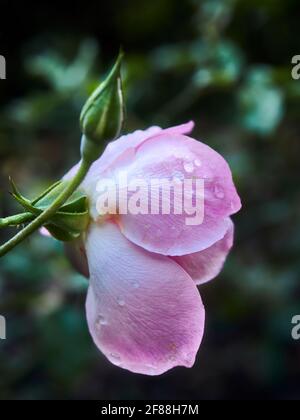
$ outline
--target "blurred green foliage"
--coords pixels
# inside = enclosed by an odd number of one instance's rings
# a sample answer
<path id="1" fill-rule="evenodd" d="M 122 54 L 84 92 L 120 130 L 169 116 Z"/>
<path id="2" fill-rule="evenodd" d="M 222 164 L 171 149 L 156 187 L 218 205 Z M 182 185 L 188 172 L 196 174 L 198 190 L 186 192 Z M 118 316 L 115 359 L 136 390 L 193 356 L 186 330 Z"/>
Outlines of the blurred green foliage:
<path id="1" fill-rule="evenodd" d="M 73 17 L 62 11 L 56 21 L 57 12 L 48 6 L 49 20 L 30 33 L 23 28 L 24 38 L 16 40 L 16 53 L 11 55 L 11 74 L 8 70 L 8 84 L 0 94 L 1 217 L 17 209 L 8 194 L 7 176 L 11 174 L 27 196 L 33 197 L 43 188 L 60 177 L 79 157 L 79 131 L 78 116 L 85 99 L 106 73 L 122 44 L 127 53 L 124 77 L 127 107 L 126 132 L 153 124 L 174 125 L 194 118 L 197 125 L 194 135 L 221 152 L 230 163 L 243 203 L 243 209 L 236 217 L 236 244 L 221 276 L 212 283 L 200 288 L 207 310 L 206 334 L 195 367 L 189 370 L 179 368 L 160 377 L 149 378 L 131 374 L 110 365 L 95 348 L 86 328 L 84 305 L 87 282 L 73 271 L 64 257 L 62 245 L 36 235 L 0 262 L 0 313 L 7 316 L 8 339 L 0 342 L 0 398 L 86 398 L 90 399 L 195 398 L 300 398 L 300 343 L 291 340 L 291 317 L 300 313 L 300 228 L 299 155 L 300 82 L 291 79 L 291 57 L 299 53 L 297 1 L 255 0 L 185 0 L 180 2 L 130 0 L 122 2 L 114 1 L 104 7 L 92 3 L 82 14 L 75 11 Z M 0 233 L 3 241 L 13 230 Z M 37 13 L 42 23 L 42 11 L 37 8 Z"/>

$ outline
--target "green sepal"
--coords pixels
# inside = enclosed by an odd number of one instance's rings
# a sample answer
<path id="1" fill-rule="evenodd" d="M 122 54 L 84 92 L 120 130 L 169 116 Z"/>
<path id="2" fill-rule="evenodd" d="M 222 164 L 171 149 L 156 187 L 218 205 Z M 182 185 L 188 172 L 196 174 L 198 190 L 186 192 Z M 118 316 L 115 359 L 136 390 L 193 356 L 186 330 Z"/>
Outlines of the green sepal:
<path id="1" fill-rule="evenodd" d="M 14 198 L 25 210 L 30 212 L 33 214 L 38 215 L 39 213 L 32 204 L 31 201 L 22 196 L 12 178 L 9 178 L 10 183 L 12 188 L 12 193 L 11 193 Z"/>
<path id="2" fill-rule="evenodd" d="M 53 184 L 40 195 L 38 197 L 31 201 L 32 205 L 34 205 L 38 203 L 40 201 L 46 196 L 54 189 L 59 185 L 62 184 L 62 181 L 58 181 Z"/>
<path id="3" fill-rule="evenodd" d="M 81 213 L 66 213 L 60 211 L 54 215 L 51 219 L 51 223 L 63 229 L 67 229 L 69 231 L 73 234 L 80 234 L 87 229 L 89 221 L 89 215 L 88 211 Z"/>
<path id="4" fill-rule="evenodd" d="M 67 186 L 69 182 L 70 181 L 60 181 L 54 184 L 43 193 L 42 193 L 40 197 L 32 201 L 32 204 L 42 209 L 48 208 L 52 203 L 64 190 Z"/>
<path id="5" fill-rule="evenodd" d="M 48 224 L 44 226 L 48 229 L 52 236 L 61 241 L 70 241 L 77 238 L 87 229 L 89 222 L 88 200 L 86 196 L 77 190 L 47 223 Z M 27 199 L 21 195 L 15 183 L 11 178 L 12 194 L 13 196 L 24 209 L 36 216 L 38 216 L 49 207 L 58 196 L 63 192 L 67 185 L 68 181 L 61 181 L 54 184 L 33 201 Z"/>
<path id="6" fill-rule="evenodd" d="M 48 230 L 52 237 L 56 239 L 57 240 L 64 242 L 70 242 L 77 239 L 80 235 L 80 234 L 67 231 L 53 224 L 48 224 L 44 227 Z"/>

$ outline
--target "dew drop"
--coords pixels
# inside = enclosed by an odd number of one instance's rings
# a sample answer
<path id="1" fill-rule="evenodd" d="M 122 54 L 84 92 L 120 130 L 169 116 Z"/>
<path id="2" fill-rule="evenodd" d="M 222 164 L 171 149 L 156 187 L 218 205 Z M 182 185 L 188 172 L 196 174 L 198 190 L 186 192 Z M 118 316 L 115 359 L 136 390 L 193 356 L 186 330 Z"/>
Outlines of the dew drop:
<path id="1" fill-rule="evenodd" d="M 111 353 L 110 356 L 112 360 L 115 365 L 120 365 L 121 363 L 121 359 L 119 355 L 115 353 Z"/>
<path id="2" fill-rule="evenodd" d="M 122 307 L 125 306 L 125 301 L 123 299 L 119 298 L 117 300 L 118 305 Z"/>
<path id="3" fill-rule="evenodd" d="M 147 364 L 145 365 L 146 367 L 152 369 L 150 368 L 155 369 L 156 369 L 156 366 L 152 364 Z"/>
<path id="4" fill-rule="evenodd" d="M 114 353 L 112 353 L 110 354 L 113 359 L 115 359 L 120 360 L 120 356 Z"/>
<path id="5" fill-rule="evenodd" d="M 223 188 L 220 186 L 216 185 L 214 188 L 214 193 L 216 197 L 216 198 L 220 199 L 224 198 L 225 194 Z"/>
<path id="6" fill-rule="evenodd" d="M 185 355 L 184 358 L 185 362 L 189 363 L 187 364 L 192 364 L 194 360 L 194 355 L 191 353 L 189 353 Z"/>
<path id="7" fill-rule="evenodd" d="M 174 362 L 176 361 L 176 355 L 175 354 L 171 354 L 169 357 L 169 361 Z"/>
<path id="8" fill-rule="evenodd" d="M 107 321 L 103 315 L 101 315 L 97 318 L 96 323 L 96 327 L 99 328 L 104 325 L 107 325 Z"/>
<path id="9" fill-rule="evenodd" d="M 196 167 L 201 167 L 202 166 L 202 162 L 198 159 L 195 159 L 194 163 Z"/>
<path id="10" fill-rule="evenodd" d="M 188 173 L 192 173 L 194 170 L 194 164 L 191 162 L 188 162 L 184 163 L 184 170 Z"/>
<path id="11" fill-rule="evenodd" d="M 154 365 L 150 364 L 146 364 L 145 367 L 148 371 L 150 374 L 151 372 L 154 373 L 157 371 L 157 367 Z"/>

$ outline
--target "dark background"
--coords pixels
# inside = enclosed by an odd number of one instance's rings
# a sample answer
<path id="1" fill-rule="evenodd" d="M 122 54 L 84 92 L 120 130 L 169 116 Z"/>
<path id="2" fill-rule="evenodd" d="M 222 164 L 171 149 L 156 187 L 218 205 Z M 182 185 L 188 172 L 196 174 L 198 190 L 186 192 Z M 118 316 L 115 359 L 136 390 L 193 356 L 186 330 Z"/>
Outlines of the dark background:
<path id="1" fill-rule="evenodd" d="M 19 211 L 9 194 L 8 175 L 12 176 L 23 192 L 32 197 L 63 174 L 78 159 L 80 134 L 78 116 L 86 97 L 106 73 L 122 45 L 126 53 L 126 63 L 123 71 L 127 106 L 126 132 L 158 123 L 164 127 L 194 119 L 197 125 L 194 134 L 223 154 L 229 162 L 243 203 L 243 209 L 236 217 L 236 243 L 223 272 L 215 281 L 200 288 L 207 312 L 206 334 L 193 369 L 177 368 L 159 377 L 146 377 L 129 373 L 109 364 L 94 346 L 87 331 L 84 309 L 87 282 L 73 271 L 64 256 L 62 246 L 57 242 L 35 235 L 0 261 L 0 314 L 7 318 L 7 341 L 0 341 L 0 399 L 300 399 L 300 342 L 291 339 L 291 317 L 300 313 L 300 195 L 299 190 L 300 136 L 300 82 L 291 78 L 291 58 L 300 53 L 299 36 L 299 1 L 295 0 L 181 0 L 125 0 L 107 2 L 34 3 L 11 1 L 0 1 L 0 54 L 7 58 L 7 81 L 0 80 L 0 217 Z M 15 232 L 10 229 L 1 232 L 2 242 Z"/>

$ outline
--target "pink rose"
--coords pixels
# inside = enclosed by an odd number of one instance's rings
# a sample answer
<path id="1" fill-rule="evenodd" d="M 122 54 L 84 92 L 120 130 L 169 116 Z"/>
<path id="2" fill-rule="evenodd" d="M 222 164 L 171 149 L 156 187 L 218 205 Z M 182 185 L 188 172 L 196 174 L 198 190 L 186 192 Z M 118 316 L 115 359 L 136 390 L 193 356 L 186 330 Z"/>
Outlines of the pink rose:
<path id="1" fill-rule="evenodd" d="M 233 244 L 234 228 L 230 216 L 241 209 L 241 203 L 233 182 L 229 166 L 219 154 L 206 145 L 187 136 L 195 124 L 191 123 L 163 130 L 157 126 L 144 131 L 137 131 L 110 143 L 99 160 L 94 163 L 81 187 L 90 199 L 91 224 L 82 244 L 74 243 L 71 259 L 85 275 L 91 274 L 86 306 L 87 318 L 90 332 L 96 345 L 113 364 L 137 373 L 152 375 L 161 374 L 176 366 L 192 367 L 204 333 L 205 313 L 197 285 L 207 282 L 218 275 Z M 204 219 L 200 225 L 186 225 L 186 214 L 129 214 L 99 215 L 97 208 L 97 182 L 105 178 L 117 180 L 119 171 L 126 171 L 129 179 L 141 178 L 149 183 L 154 178 L 172 179 L 179 176 L 204 179 Z M 66 177 L 71 177 L 77 168 L 73 168 Z"/>

